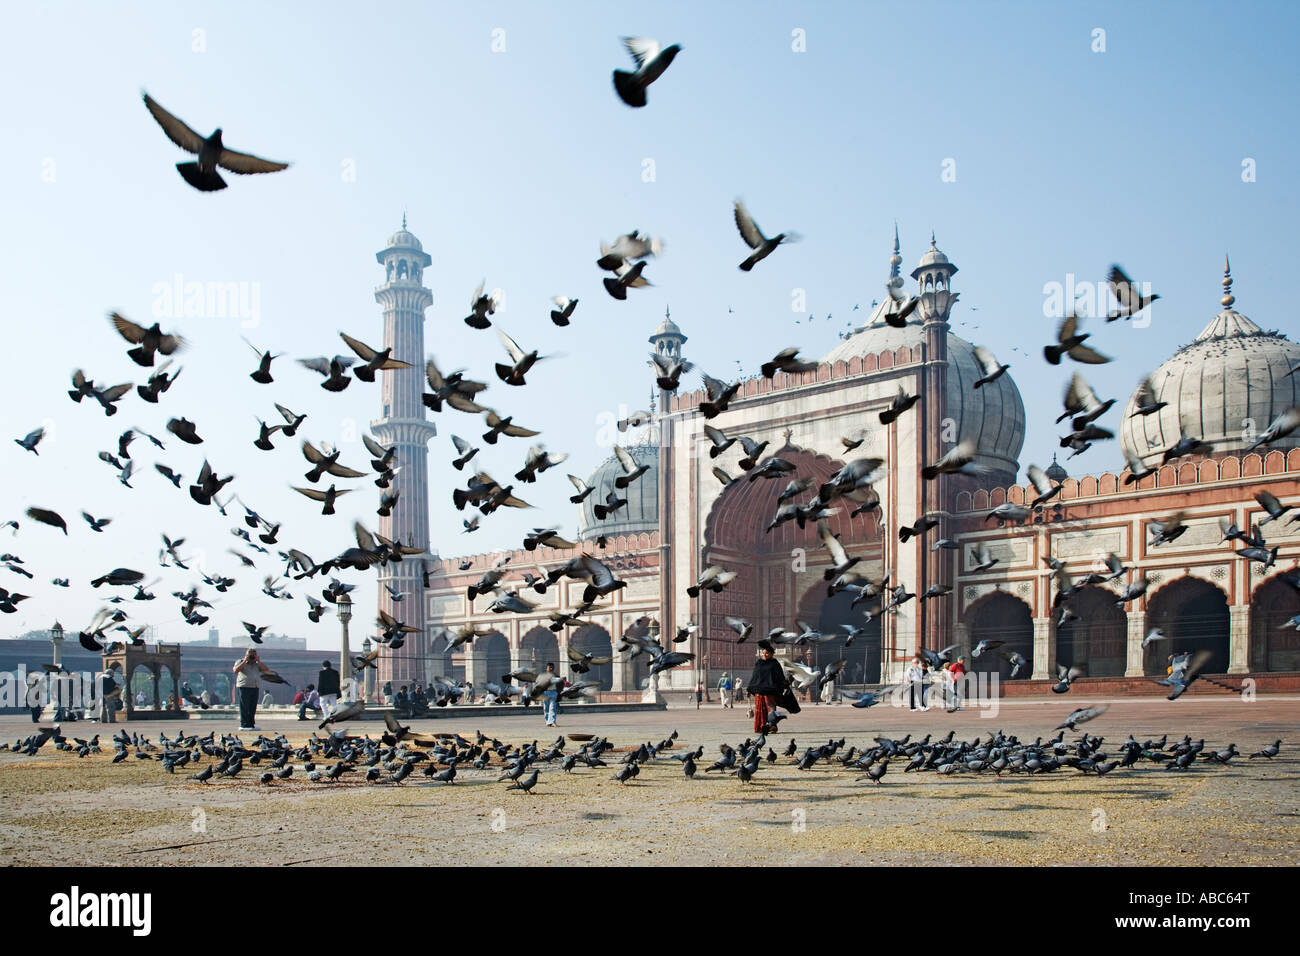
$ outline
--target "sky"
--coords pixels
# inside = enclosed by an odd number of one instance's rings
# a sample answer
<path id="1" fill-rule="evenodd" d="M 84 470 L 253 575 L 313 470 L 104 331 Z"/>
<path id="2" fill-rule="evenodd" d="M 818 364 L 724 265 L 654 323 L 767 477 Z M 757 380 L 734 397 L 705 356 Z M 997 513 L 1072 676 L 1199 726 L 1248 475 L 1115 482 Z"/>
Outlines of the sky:
<path id="1" fill-rule="evenodd" d="M 927 248 L 931 232 L 958 268 L 952 330 L 1008 361 L 1029 413 L 1022 463 L 1046 465 L 1057 446 L 1056 409 L 1069 373 L 1041 361 L 1056 321 L 1044 313 L 1049 285 L 1101 281 L 1114 261 L 1162 295 L 1147 325 L 1090 323 L 1094 344 L 1116 361 L 1083 370 L 1099 395 L 1119 400 L 1217 313 L 1224 253 L 1231 253 L 1238 310 L 1295 338 L 1291 244 L 1300 204 L 1293 45 L 1300 9 L 1290 3 L 660 3 L 626 7 L 606 3 L 168 4 L 51 3 L 10 8 L 0 40 L 0 73 L 10 91 L 0 153 L 0 297 L 9 352 L 0 388 L 6 439 L 45 426 L 39 457 L 0 441 L 0 520 L 20 519 L 21 532 L 0 531 L 0 549 L 23 557 L 34 581 L 0 568 L 0 586 L 31 595 L 0 622 L 0 637 L 50 625 L 85 626 L 106 595 L 86 582 L 119 565 L 162 577 L 156 602 L 125 605 L 165 641 L 240 632 L 243 619 L 333 648 L 336 626 L 307 622 L 302 583 L 284 603 L 259 593 L 261 578 L 283 567 L 262 557 L 255 573 L 227 554 L 232 524 L 151 472 L 156 459 L 192 478 L 206 456 L 253 508 L 285 524 L 280 539 L 320 559 L 349 545 L 353 520 L 378 527 L 373 494 L 343 497 L 333 518 L 291 489 L 307 467 L 295 439 L 256 451 L 257 418 L 275 421 L 274 401 L 309 414 L 302 436 L 342 447 L 344 463 L 363 464 L 360 434 L 381 409 L 378 384 L 328 394 L 294 358 L 346 352 L 338 331 L 381 344 L 377 252 L 405 217 L 430 256 L 426 353 L 494 384 L 484 396 L 571 459 L 526 488 L 533 510 L 493 515 L 468 536 L 450 505 L 452 434 L 478 435 L 480 421 L 444 411 L 430 449 L 432 547 L 445 557 L 516 547 L 530 526 L 577 527 L 565 471 L 586 476 L 612 451 L 602 437 L 610 416 L 648 405 L 647 339 L 668 307 L 689 338 L 685 354 L 716 378 L 756 374 L 759 363 L 790 344 L 813 358 L 828 352 L 882 293 L 896 221 L 907 274 Z M 179 380 L 156 407 L 129 396 L 115 417 L 65 396 L 74 368 L 103 385 L 143 379 L 105 318 L 110 309 L 186 337 Z M 228 179 L 227 191 L 199 194 L 173 168 L 183 159 L 142 106 L 141 89 L 204 135 L 221 125 L 227 146 L 293 164 L 285 173 Z M 646 268 L 653 285 L 617 303 L 599 287 L 598 245 L 634 228 L 663 238 L 666 250 Z M 169 593 L 198 582 L 197 573 L 157 567 L 161 533 L 186 538 L 189 563 L 241 579 L 201 628 L 185 626 Z M 495 336 L 461 323 L 480 279 L 506 296 L 495 322 L 523 345 L 548 354 L 518 390 L 496 382 L 490 366 L 504 355 Z M 609 72 L 628 67 L 621 36 L 649 36 L 683 50 L 636 111 L 616 99 Z M 176 282 L 239 283 L 247 308 L 239 315 L 189 314 L 166 297 Z M 801 234 L 748 274 L 735 268 L 747 252 L 730 218 L 740 196 L 766 232 Z M 128 491 L 95 455 L 133 425 L 166 439 L 165 452 L 136 440 L 139 474 Z M 1119 442 L 1106 442 L 1066 465 L 1074 475 L 1122 468 Z M 528 445 L 515 439 L 479 453 L 492 474 L 514 473 Z M 256 358 L 240 336 L 278 353 L 272 386 L 249 382 Z M 185 447 L 162 430 L 169 416 L 194 419 L 205 444 Z M 571 327 L 550 325 L 550 296 L 580 298 Z M 62 512 L 69 535 L 23 518 L 33 504 Z M 373 576 L 353 575 L 359 607 L 375 606 Z M 81 509 L 114 522 L 97 535 L 78 517 Z"/>

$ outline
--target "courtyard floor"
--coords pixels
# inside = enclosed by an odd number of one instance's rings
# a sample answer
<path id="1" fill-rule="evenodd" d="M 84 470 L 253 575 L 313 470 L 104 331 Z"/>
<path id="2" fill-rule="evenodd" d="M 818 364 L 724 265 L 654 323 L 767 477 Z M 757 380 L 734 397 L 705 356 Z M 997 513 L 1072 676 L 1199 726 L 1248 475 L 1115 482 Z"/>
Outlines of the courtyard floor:
<path id="1" fill-rule="evenodd" d="M 1103 737 L 1111 754 L 1127 736 L 1205 739 L 1207 750 L 1234 742 L 1246 755 L 1282 738 L 1281 756 L 1169 772 L 1150 762 L 1100 778 L 1068 770 L 1040 776 L 906 774 L 896 759 L 879 787 L 832 762 L 801 773 L 785 756 L 762 767 L 751 786 L 706 770 L 723 740 L 736 745 L 751 732 L 743 708 L 589 715 L 576 705 L 561 711 L 558 729 L 484 709 L 481 719 L 413 722 L 416 733 L 480 731 L 508 742 L 551 741 L 561 732 L 607 735 L 617 749 L 604 755 L 610 769 L 579 769 L 568 775 L 547 764 L 533 793 L 508 792 L 497 771 L 460 767 L 455 785 L 433 784 L 417 770 L 403 785 L 367 784 L 354 774 L 335 784 L 311 783 L 301 776 L 263 787 L 251 765 L 236 779 L 201 784 L 186 779 L 195 766 L 167 776 L 156 761 L 133 758 L 112 765 L 111 752 L 82 759 L 46 745 L 35 758 L 0 752 L 0 861 L 8 865 L 207 865 L 660 864 L 1139 865 L 1294 865 L 1300 862 L 1300 697 L 1261 697 L 1251 702 L 1228 698 L 1114 700 L 1106 713 L 1080 729 Z M 884 705 L 861 711 L 844 705 L 809 705 L 769 740 L 779 755 L 793 736 L 800 748 L 845 736 L 848 745 L 871 746 L 876 735 L 970 739 L 999 730 L 1026 740 L 1050 737 L 1072 709 L 1100 702 L 1070 696 L 1002 702 L 991 719 L 978 710 L 913 712 Z M 695 781 L 683 779 L 680 763 L 663 756 L 649 764 L 625 787 L 611 779 L 620 756 L 643 741 L 657 742 L 676 729 L 680 750 L 706 747 Z M 125 727 L 149 736 L 235 731 L 234 721 L 140 722 L 103 727 L 78 721 L 63 732 L 80 738 Z M 282 732 L 297 745 L 315 724 L 259 718 L 263 734 Z M 0 717 L 0 741 L 13 742 L 34 730 L 28 718 Z M 351 733 L 379 735 L 383 724 L 367 720 L 346 726 Z"/>

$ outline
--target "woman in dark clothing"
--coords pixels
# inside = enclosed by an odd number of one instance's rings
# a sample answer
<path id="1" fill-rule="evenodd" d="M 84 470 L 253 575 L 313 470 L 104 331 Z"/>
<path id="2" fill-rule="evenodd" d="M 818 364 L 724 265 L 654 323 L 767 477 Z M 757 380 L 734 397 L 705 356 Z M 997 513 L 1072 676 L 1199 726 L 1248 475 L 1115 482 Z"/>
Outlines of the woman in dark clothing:
<path id="1" fill-rule="evenodd" d="M 760 658 L 756 663 L 747 684 L 752 700 L 755 733 L 762 733 L 768 722 L 771 710 L 778 705 L 779 699 L 787 684 L 784 670 L 779 662 L 774 659 L 774 647 L 768 640 L 759 640 Z"/>

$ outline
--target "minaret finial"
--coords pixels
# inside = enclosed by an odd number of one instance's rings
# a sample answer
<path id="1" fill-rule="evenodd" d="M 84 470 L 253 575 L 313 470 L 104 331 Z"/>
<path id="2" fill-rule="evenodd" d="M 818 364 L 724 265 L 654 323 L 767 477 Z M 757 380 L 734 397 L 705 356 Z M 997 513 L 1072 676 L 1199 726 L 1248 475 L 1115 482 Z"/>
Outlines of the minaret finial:
<path id="1" fill-rule="evenodd" d="M 1230 263 L 1227 253 L 1225 253 L 1225 260 L 1224 277 L 1221 283 L 1224 289 L 1224 294 L 1221 300 L 1221 304 L 1225 309 L 1229 309 L 1235 301 L 1235 297 L 1231 294 L 1232 281 L 1230 270 Z"/>
<path id="2" fill-rule="evenodd" d="M 890 260 L 890 277 L 888 285 L 894 288 L 901 288 L 903 281 L 900 274 L 900 266 L 902 261 L 897 223 L 895 220 L 894 229 L 894 237 L 893 250 Z"/>
<path id="3" fill-rule="evenodd" d="M 670 319 L 670 309 L 666 304 L 665 309 L 665 319 Z"/>
<path id="4" fill-rule="evenodd" d="M 405 231 L 407 228 L 407 217 L 404 209 L 402 216 L 402 229 Z"/>
<path id="5" fill-rule="evenodd" d="M 936 247 L 936 239 L 934 230 L 932 228 L 930 243 L 932 249 Z"/>

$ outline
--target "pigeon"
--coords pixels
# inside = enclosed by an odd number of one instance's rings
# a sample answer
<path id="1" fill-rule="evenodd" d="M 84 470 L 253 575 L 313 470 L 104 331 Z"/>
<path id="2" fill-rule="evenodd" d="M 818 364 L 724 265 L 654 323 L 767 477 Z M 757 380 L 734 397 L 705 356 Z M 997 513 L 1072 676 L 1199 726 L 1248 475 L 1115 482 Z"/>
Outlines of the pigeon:
<path id="1" fill-rule="evenodd" d="M 471 298 L 471 313 L 464 320 L 465 324 L 476 329 L 487 329 L 492 324 L 486 316 L 494 314 L 501 301 L 500 292 L 494 291 L 485 295 L 484 288 L 487 280 L 483 280 L 479 284 Z"/>
<path id="2" fill-rule="evenodd" d="M 1295 432 L 1300 426 L 1300 406 L 1291 406 L 1275 418 L 1268 428 L 1251 447 L 1253 449 L 1279 440 Z"/>
<path id="3" fill-rule="evenodd" d="M 763 363 L 760 367 L 761 374 L 766 378 L 773 378 L 777 371 L 792 375 L 816 370 L 819 364 L 814 361 L 802 360 L 798 358 L 798 347 L 789 347 L 778 352 L 772 360 Z"/>
<path id="4" fill-rule="evenodd" d="M 239 174 L 258 174 L 285 170 L 289 164 L 269 161 L 256 156 L 227 149 L 222 142 L 222 129 L 218 128 L 208 138 L 203 138 L 179 119 L 167 111 L 147 94 L 143 93 L 144 103 L 158 124 L 173 143 L 187 152 L 197 154 L 197 161 L 175 164 L 179 174 L 196 190 L 210 192 L 224 189 L 227 185 L 217 171 L 218 167 Z"/>
<path id="5" fill-rule="evenodd" d="M 194 445 L 200 444 L 204 441 L 197 433 L 196 424 L 182 417 L 170 419 L 166 425 L 166 429 L 186 443 Z"/>
<path id="6" fill-rule="evenodd" d="M 495 363 L 495 370 L 499 378 L 508 385 L 517 386 L 522 386 L 526 384 L 524 376 L 542 356 L 535 350 L 525 353 L 512 338 L 498 327 L 498 337 L 512 360 L 513 364 Z"/>
<path id="7" fill-rule="evenodd" d="M 1254 496 L 1258 504 L 1268 513 L 1268 517 L 1259 520 L 1258 525 L 1263 525 L 1280 518 L 1295 507 L 1288 505 L 1282 505 L 1276 497 L 1267 491 L 1260 491 Z"/>
<path id="8" fill-rule="evenodd" d="M 740 388 L 739 382 L 728 385 L 703 373 L 702 377 L 708 397 L 707 401 L 702 401 L 699 406 L 702 415 L 707 419 L 713 418 L 720 414 L 728 408 L 731 400 L 738 392 Z"/>
<path id="9" fill-rule="evenodd" d="M 605 290 L 615 299 L 620 301 L 627 300 L 627 288 L 643 288 L 652 285 L 642 274 L 646 264 L 643 260 L 632 264 L 625 263 L 616 269 L 614 278 L 606 278 L 602 280 Z"/>
<path id="10" fill-rule="evenodd" d="M 737 199 L 734 204 L 734 221 L 741 236 L 747 245 L 754 251 L 738 267 L 743 271 L 750 272 L 757 263 L 771 254 L 781 243 L 798 241 L 799 237 L 794 233 L 781 233 L 771 238 L 764 236 L 741 200 Z M 764 371 L 765 377 L 772 377 Z"/>
<path id="11" fill-rule="evenodd" d="M 1272 744 L 1265 747 L 1259 751 L 1250 755 L 1250 759 L 1254 759 L 1259 757 L 1263 757 L 1270 760 L 1279 754 L 1282 741 L 1279 739 Z"/>
<path id="12" fill-rule="evenodd" d="M 14 442 L 26 450 L 31 452 L 39 457 L 39 452 L 36 451 L 36 447 L 43 438 L 46 430 L 42 427 L 29 432 L 23 439 L 14 439 Z"/>
<path id="13" fill-rule="evenodd" d="M 128 342 L 137 347 L 127 351 L 128 356 L 139 366 L 149 367 L 154 365 L 155 353 L 160 352 L 164 355 L 171 355 L 183 349 L 186 342 L 179 336 L 162 332 L 158 323 L 147 329 L 116 312 L 112 312 L 108 315 L 110 322 L 119 334 Z"/>
<path id="14" fill-rule="evenodd" d="M 1004 645 L 1005 641 L 997 640 L 981 639 L 971 651 L 972 658 L 978 658 L 986 651 L 992 650 Z"/>
<path id="15" fill-rule="evenodd" d="M 1155 642 L 1167 638 L 1162 629 L 1157 627 L 1150 629 L 1141 642 L 1141 647 L 1145 649 Z"/>
<path id="16" fill-rule="evenodd" d="M 165 370 L 171 365 L 170 360 L 159 367 L 158 371 L 151 375 L 146 384 L 137 386 L 137 393 L 142 400 L 150 403 L 157 404 L 161 393 L 167 391 L 179 376 L 180 370 L 169 376 Z"/>
<path id="17" fill-rule="evenodd" d="M 1063 354 L 1083 364 L 1103 364 L 1112 360 L 1082 343 L 1090 337 L 1089 333 L 1078 333 L 1079 319 L 1078 315 L 1073 313 L 1062 321 L 1057 331 L 1057 343 L 1044 348 L 1045 359 L 1052 365 L 1059 365 Z"/>
<path id="18" fill-rule="evenodd" d="M 335 514 L 334 504 L 337 497 L 350 492 L 351 489 L 337 489 L 335 484 L 331 484 L 327 490 L 321 491 L 317 489 L 292 486 L 294 490 L 312 499 L 323 503 L 321 515 L 331 515 Z"/>
<path id="19" fill-rule="evenodd" d="M 345 333 L 340 331 L 339 336 L 365 364 L 353 368 L 353 374 L 358 380 L 369 383 L 375 382 L 375 372 L 411 368 L 410 364 L 391 357 L 392 348 L 378 351 Z"/>
<path id="20" fill-rule="evenodd" d="M 884 425 L 888 425 L 897 420 L 900 415 L 915 405 L 920 397 L 919 393 L 915 395 L 908 395 L 900 384 L 897 394 L 891 401 L 890 407 L 879 413 L 879 420 Z"/>
<path id="21" fill-rule="evenodd" d="M 1182 654 L 1175 658 L 1170 675 L 1165 678 L 1155 681 L 1155 683 L 1172 688 L 1167 700 L 1176 700 L 1200 677 L 1201 672 L 1213 657 L 1213 652 L 1206 648 L 1193 654 Z"/>
<path id="22" fill-rule="evenodd" d="M 1075 730 L 1077 724 L 1093 720 L 1110 708 L 1108 703 L 1091 708 L 1083 708 L 1075 710 L 1069 715 L 1064 723 L 1055 729 L 1059 730 L 1066 729 Z"/>
<path id="23" fill-rule="evenodd" d="M 669 354 L 662 355 L 655 353 L 650 353 L 649 365 L 655 371 L 656 383 L 660 389 L 671 392 L 678 390 L 680 383 L 680 376 L 684 373 L 694 369 L 694 364 Z"/>
<path id="24" fill-rule="evenodd" d="M 61 529 L 66 536 L 68 532 L 65 520 L 56 511 L 37 507 L 29 507 L 26 511 L 27 517 L 37 522 Z"/>
<path id="25" fill-rule="evenodd" d="M 1057 668 L 1058 674 L 1058 681 L 1051 688 L 1054 693 L 1062 694 L 1069 691 L 1073 681 L 1082 676 L 1083 672 L 1079 667 L 1073 667 L 1067 668 L 1063 665 L 1058 664 Z"/>
<path id="26" fill-rule="evenodd" d="M 958 473 L 979 476 L 988 469 L 975 463 L 975 445 L 972 440 L 967 439 L 958 443 L 937 461 L 922 468 L 922 475 L 925 480 L 934 480 L 939 474 Z"/>
<path id="27" fill-rule="evenodd" d="M 572 299 L 562 296 L 552 297 L 552 302 L 556 305 L 556 309 L 551 310 L 550 317 L 555 325 L 563 327 L 570 325 L 570 319 L 578 303 L 579 299 Z"/>
<path id="28" fill-rule="evenodd" d="M 1140 384 L 1133 398 L 1133 404 L 1134 408 L 1133 415 L 1148 416 L 1157 412 L 1169 403 L 1156 400 L 1156 393 L 1153 379 L 1148 375 Z"/>
<path id="29" fill-rule="evenodd" d="M 505 789 L 510 790 L 519 790 L 525 792 L 530 792 L 536 785 L 538 781 L 540 771 L 535 769 L 530 773 L 515 780 Z"/>
<path id="30" fill-rule="evenodd" d="M 355 362 L 354 358 L 340 355 L 336 355 L 331 358 L 319 357 L 298 360 L 299 364 L 316 372 L 325 377 L 325 381 L 321 383 L 321 387 L 326 390 L 336 392 L 341 392 L 349 386 L 352 380 L 345 373 Z"/>
<path id="31" fill-rule="evenodd" d="M 625 37 L 622 41 L 627 51 L 636 62 L 637 67 L 635 71 L 614 70 L 612 77 L 615 90 L 621 100 L 630 107 L 643 107 L 647 104 L 646 88 L 663 74 L 680 51 L 680 45 L 674 44 L 661 49 L 657 40 L 641 37 Z"/>
<path id="32" fill-rule="evenodd" d="M 977 389 L 987 384 L 991 384 L 1002 376 L 1010 366 L 999 363 L 991 351 L 984 346 L 975 346 L 973 352 L 981 371 L 981 377 L 973 383 L 973 387 Z"/>
<path id="33" fill-rule="evenodd" d="M 1208 455 L 1213 451 L 1210 444 L 1206 443 L 1195 437 L 1190 437 L 1182 432 L 1178 441 L 1163 453 L 1162 464 L 1167 464 L 1177 458 L 1194 454 Z"/>
<path id="34" fill-rule="evenodd" d="M 159 473 L 172 482 L 175 487 L 179 488 L 182 476 L 171 470 L 167 465 L 156 463 L 154 467 Z"/>
<path id="35" fill-rule="evenodd" d="M 1121 317 L 1128 318 L 1144 309 L 1153 302 L 1161 297 L 1157 294 L 1143 296 L 1140 289 L 1118 265 L 1113 265 L 1107 278 L 1110 289 L 1119 304 L 1118 309 L 1108 315 L 1106 321 L 1111 322 Z"/>

